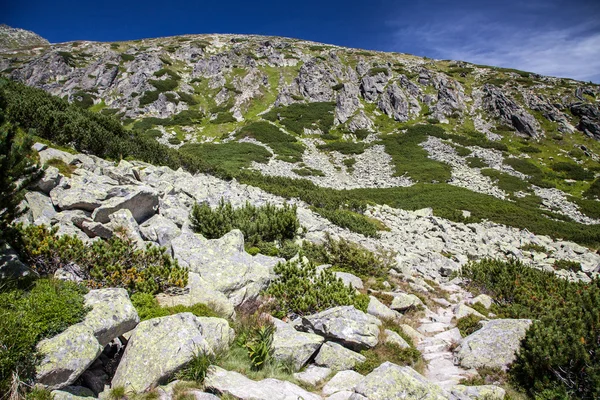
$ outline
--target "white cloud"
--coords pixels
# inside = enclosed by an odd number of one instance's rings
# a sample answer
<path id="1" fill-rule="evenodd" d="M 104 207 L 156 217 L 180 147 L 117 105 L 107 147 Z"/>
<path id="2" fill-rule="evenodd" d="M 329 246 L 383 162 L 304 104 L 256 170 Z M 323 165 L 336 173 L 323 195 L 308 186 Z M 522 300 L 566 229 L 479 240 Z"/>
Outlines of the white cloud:
<path id="1" fill-rule="evenodd" d="M 567 77 L 585 81 L 600 82 L 600 32 L 585 25 L 570 28 L 537 30 L 491 23 L 481 20 L 468 20 L 464 19 L 445 26 L 424 26 L 416 28 L 404 28 L 397 31 L 396 41 L 417 40 L 423 51 L 432 54 L 423 54 L 431 57 L 469 61 L 474 63 L 515 68 L 552 76 Z"/>

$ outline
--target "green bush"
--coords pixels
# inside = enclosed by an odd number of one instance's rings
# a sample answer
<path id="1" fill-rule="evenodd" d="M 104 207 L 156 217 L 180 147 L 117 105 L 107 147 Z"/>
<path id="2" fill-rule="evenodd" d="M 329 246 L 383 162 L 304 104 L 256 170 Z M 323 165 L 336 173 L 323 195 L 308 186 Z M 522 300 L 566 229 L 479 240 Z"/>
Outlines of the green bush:
<path id="1" fill-rule="evenodd" d="M 509 372 L 512 379 L 526 390 L 532 397 L 565 394 L 570 398 L 598 398 L 600 394 L 600 355 L 597 342 L 600 335 L 600 279 L 594 279 L 590 283 L 574 282 L 559 278 L 552 273 L 531 268 L 515 260 L 505 262 L 487 259 L 477 263 L 472 263 L 463 268 L 463 275 L 471 281 L 472 288 L 489 293 L 497 302 L 492 308 L 495 313 L 502 317 L 513 318 L 529 318 L 535 320 L 521 344 L 521 348 Z"/>
<path id="2" fill-rule="evenodd" d="M 318 272 L 314 264 L 295 261 L 289 261 L 285 263 L 279 263 L 275 268 L 276 277 L 270 284 L 265 293 L 273 298 L 275 303 L 271 305 L 273 314 L 280 319 L 291 314 L 308 315 L 337 306 L 346 305 L 352 305 L 365 312 L 369 301 L 367 295 L 356 295 L 356 290 L 350 286 L 346 286 L 342 280 L 336 277 L 332 271 L 328 269 Z"/>
<path id="3" fill-rule="evenodd" d="M 136 309 L 141 321 L 145 320 L 188 312 L 200 317 L 222 317 L 221 315 L 214 311 L 208 306 L 204 304 L 198 303 L 191 306 L 178 305 L 169 307 L 162 307 L 151 293 L 136 292 L 131 297 L 131 301 Z"/>
<path id="4" fill-rule="evenodd" d="M 596 178 L 592 183 L 589 188 L 585 191 L 584 190 L 583 196 L 589 199 L 596 199 L 600 200 L 600 178 Z"/>
<path id="5" fill-rule="evenodd" d="M 143 93 L 142 97 L 140 97 L 139 103 L 140 107 L 142 107 L 152 103 L 159 99 L 160 91 L 156 90 L 153 91 L 149 90 Z"/>
<path id="6" fill-rule="evenodd" d="M 159 93 L 162 93 L 174 90 L 178 85 L 178 80 L 173 78 L 167 78 L 163 80 L 149 80 L 149 83 L 156 88 Z"/>
<path id="7" fill-rule="evenodd" d="M 476 157 L 467 157 L 466 160 L 469 167 L 474 168 L 484 168 L 488 167 L 488 164 L 484 162 L 482 158 Z"/>
<path id="8" fill-rule="evenodd" d="M 281 131 L 279 128 L 267 122 L 255 122 L 243 127 L 237 135 L 239 138 L 248 137 L 253 138 L 267 145 L 281 158 L 289 162 L 301 162 L 304 151 L 303 145 L 294 137 Z"/>
<path id="9" fill-rule="evenodd" d="M 553 266 L 555 269 L 562 270 L 567 270 L 575 272 L 577 272 L 581 271 L 581 264 L 577 262 L 568 260 L 560 259 L 554 262 Z"/>
<path id="10" fill-rule="evenodd" d="M 133 61 L 135 59 L 134 55 L 132 55 L 123 53 L 121 54 L 120 55 L 122 60 L 125 62 Z M 118 47 L 118 43 L 116 47 L 117 49 Z M 112 48 L 112 45 L 111 46 Z"/>
<path id="11" fill-rule="evenodd" d="M 211 125 L 212 124 L 221 124 L 237 122 L 237 121 L 231 112 L 222 112 L 217 114 L 216 118 L 210 120 Z"/>
<path id="12" fill-rule="evenodd" d="M 361 353 L 366 359 L 363 363 L 357 364 L 354 368 L 355 371 L 363 375 L 366 375 L 370 373 L 384 362 L 388 361 L 400 366 L 407 365 L 413 367 L 418 363 L 422 361 L 422 355 L 415 347 L 401 348 L 394 343 L 381 343 L 372 349 L 360 351 Z"/>
<path id="13" fill-rule="evenodd" d="M 15 372 L 20 380 L 30 385 L 35 375 L 35 368 L 41 359 L 35 348 L 36 344 L 42 339 L 51 337 L 63 331 L 69 326 L 81 321 L 88 310 L 84 306 L 84 299 L 85 289 L 73 283 L 44 279 L 39 279 L 26 290 L 22 289 L 5 287 L 0 293 L 0 315 L 2 315 L 2 324 L 0 324 L 0 386 L 0 392 L 5 394 L 9 393 L 12 376 Z"/>
<path id="14" fill-rule="evenodd" d="M 521 151 L 526 153 L 533 154 L 541 153 L 542 152 L 539 148 L 532 146 L 527 145 L 529 146 L 524 146 L 520 148 Z"/>
<path id="15" fill-rule="evenodd" d="M 138 250 L 130 239 L 115 234 L 111 239 L 95 241 L 89 244 L 83 243 L 78 237 L 66 235 L 60 236 L 56 235 L 57 228 L 31 225 L 20 229 L 20 238 L 14 245 L 29 264 L 41 275 L 53 275 L 57 269 L 70 265 L 79 266 L 81 277 L 91 288 L 108 287 L 122 287 L 131 292 L 157 293 L 174 286 L 183 288 L 187 283 L 187 269 L 178 266 L 177 262 L 165 253 L 165 249 L 150 245 L 144 250 Z"/>
<path id="16" fill-rule="evenodd" d="M 480 171 L 482 175 L 490 177 L 497 185 L 500 189 L 504 191 L 512 194 L 516 192 L 527 192 L 531 191 L 529 187 L 529 182 L 524 181 L 519 178 L 497 170 L 489 168 L 485 168 Z"/>
<path id="17" fill-rule="evenodd" d="M 542 174 L 542 171 L 536 166 L 529 161 L 525 159 L 517 158 L 508 158 L 504 160 L 504 163 L 510 166 L 515 170 L 524 174 L 534 176 Z"/>
<path id="18" fill-rule="evenodd" d="M 381 223 L 377 224 L 374 220 L 369 218 L 362 214 L 354 212 L 349 210 L 341 209 L 313 208 L 313 210 L 336 225 L 354 232 L 362 234 L 368 237 L 379 237 L 379 230 L 385 227 Z"/>
<path id="19" fill-rule="evenodd" d="M 304 133 L 304 128 L 313 129 L 319 129 L 324 133 L 328 133 L 333 125 L 334 119 L 334 111 L 336 104 L 335 102 L 316 102 L 306 104 L 296 103 L 286 106 L 275 107 L 263 116 L 266 120 L 277 121 L 291 131 L 300 135 Z"/>
<path id="20" fill-rule="evenodd" d="M 582 181 L 594 179 L 594 173 L 590 171 L 586 170 L 581 166 L 577 164 L 570 162 L 559 162 L 552 164 L 551 168 L 562 176 L 566 179 L 570 179 Z"/>
<path id="21" fill-rule="evenodd" d="M 303 247 L 304 254 L 313 262 L 323 264 L 331 264 L 334 268 L 365 277 L 382 277 L 387 276 L 387 271 L 395 265 L 394 254 L 380 250 L 374 253 L 357 244 L 348 241 L 344 239 L 334 240 L 331 236 L 327 234 L 325 240 L 322 244 L 313 244 L 309 242 L 304 242 Z"/>
<path id="22" fill-rule="evenodd" d="M 271 157 L 271 153 L 263 147 L 252 143 L 246 143 L 229 142 L 220 144 L 210 143 L 201 143 L 185 144 L 179 149 L 180 153 L 193 159 L 201 160 L 206 166 L 203 171 L 225 178 L 229 178 L 240 175 L 240 171 L 251 166 L 252 161 L 260 163 L 267 163 Z"/>
<path id="23" fill-rule="evenodd" d="M 247 246 L 253 246 L 260 242 L 266 242 L 281 241 L 294 238 L 300 225 L 296 213 L 296 206 L 290 206 L 286 204 L 280 208 L 268 203 L 260 207 L 256 207 L 247 202 L 244 207 L 234 208 L 232 204 L 221 199 L 218 207 L 213 210 L 207 203 L 195 204 L 190 215 L 190 220 L 194 231 L 201 234 L 205 237 L 211 239 L 219 238 L 234 229 L 242 230 Z"/>
<path id="24" fill-rule="evenodd" d="M 192 358 L 181 370 L 176 373 L 176 379 L 184 381 L 193 381 L 202 384 L 207 375 L 208 369 L 215 361 L 215 355 L 201 350 L 196 350 L 194 353 Z"/>
<path id="25" fill-rule="evenodd" d="M 254 370 L 261 370 L 270 360 L 272 356 L 273 350 L 272 346 L 275 329 L 274 325 L 268 324 L 270 325 L 264 325 L 260 327 L 255 331 L 254 338 L 246 342 L 245 346 L 247 350 L 250 361 Z"/>
<path id="26" fill-rule="evenodd" d="M 476 331 L 481 328 L 481 325 L 478 323 L 483 319 L 473 314 L 469 314 L 469 315 L 462 318 L 458 319 L 456 325 L 460 332 L 463 337 L 468 336 Z"/>
<path id="27" fill-rule="evenodd" d="M 336 151 L 346 155 L 356 155 L 361 154 L 365 151 L 365 146 L 363 143 L 343 142 L 339 141 L 337 142 L 332 142 L 325 144 L 320 145 L 316 146 L 321 150 L 328 151 Z"/>
<path id="28" fill-rule="evenodd" d="M 308 167 L 302 167 L 304 168 L 295 169 L 291 169 L 293 170 L 291 171 L 300 176 L 325 176 L 325 174 L 320 170 Z"/>
<path id="29" fill-rule="evenodd" d="M 368 72 L 368 75 L 371 76 L 378 75 L 376 74 L 382 73 L 386 75 L 390 74 L 389 73 L 388 69 L 383 67 L 373 67 L 375 68 L 371 68 Z"/>

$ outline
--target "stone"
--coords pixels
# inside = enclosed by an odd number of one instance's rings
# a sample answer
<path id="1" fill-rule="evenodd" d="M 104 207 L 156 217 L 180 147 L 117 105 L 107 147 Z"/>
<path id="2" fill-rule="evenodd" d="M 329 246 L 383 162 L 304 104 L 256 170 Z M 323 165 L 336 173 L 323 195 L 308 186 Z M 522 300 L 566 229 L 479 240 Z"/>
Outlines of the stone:
<path id="1" fill-rule="evenodd" d="M 41 164 L 43 165 L 47 163 L 48 161 L 56 159 L 61 161 L 68 165 L 73 161 L 75 157 L 71 154 L 57 149 L 51 148 L 47 148 L 38 152 Z"/>
<path id="2" fill-rule="evenodd" d="M 19 260 L 18 254 L 9 244 L 0 242 L 0 281 L 7 279 L 15 279 L 27 277 L 34 277 L 39 274 Z"/>
<path id="3" fill-rule="evenodd" d="M 97 222 L 104 223 L 110 222 L 109 216 L 118 210 L 127 209 L 131 212 L 134 218 L 138 224 L 143 222 L 155 214 L 158 208 L 158 192 L 149 187 L 137 186 L 126 192 L 124 196 L 116 196 L 111 198 L 105 202 L 99 207 L 95 209 L 92 215 L 93 220 Z"/>
<path id="4" fill-rule="evenodd" d="M 172 240 L 171 245 L 174 257 L 181 266 L 189 268 L 190 272 L 199 274 L 208 285 L 214 290 L 225 294 L 234 307 L 246 301 L 257 298 L 261 291 L 265 289 L 274 275 L 273 269 L 276 264 L 284 260 L 273 257 L 258 255 L 254 257 L 245 252 L 243 234 L 238 230 L 233 230 L 219 239 L 209 240 L 197 234 L 183 234 Z"/>
<path id="5" fill-rule="evenodd" d="M 227 395 L 233 398 L 244 400 L 288 400 L 292 399 L 315 400 L 319 400 L 320 396 L 311 393 L 289 382 L 272 379 L 265 379 L 261 381 L 254 381 L 237 372 L 228 371 L 216 366 L 211 366 L 208 370 L 204 383 L 204 388 L 221 395 Z"/>
<path id="6" fill-rule="evenodd" d="M 233 342 L 235 338 L 235 332 L 229 325 L 228 321 L 222 318 L 208 317 L 195 317 L 199 325 L 200 331 L 206 341 L 212 350 L 216 353 L 222 350 L 227 350 Z"/>
<path id="7" fill-rule="evenodd" d="M 363 289 L 363 284 L 362 280 L 358 277 L 352 274 L 344 272 L 341 272 L 337 271 L 339 272 L 334 272 L 334 275 L 338 278 L 342 279 L 342 280 L 346 286 L 350 285 L 352 287 L 356 289 Z"/>
<path id="8" fill-rule="evenodd" d="M 386 306 L 386 305 L 380 302 L 377 298 L 373 296 L 369 296 L 370 300 L 367 309 L 367 313 L 381 319 L 386 319 L 395 320 L 400 319 L 402 315 Z"/>
<path id="9" fill-rule="evenodd" d="M 51 395 L 53 400 L 74 400 L 94 398 L 96 397 L 94 393 L 89 389 L 85 387 L 79 386 L 70 386 L 62 388 L 61 390 L 52 390 Z"/>
<path id="10" fill-rule="evenodd" d="M 140 234 L 139 227 L 130 210 L 126 209 L 121 209 L 109 215 L 110 223 L 106 225 L 114 234 L 118 232 L 131 240 L 138 248 L 143 249 L 145 248 L 145 244 Z"/>
<path id="11" fill-rule="evenodd" d="M 516 353 L 520 346 L 520 342 L 524 337 L 532 321 L 527 319 L 496 319 L 488 322 L 480 329 L 463 339 L 455 354 L 458 363 L 465 368 L 478 368 L 485 367 L 506 369 L 507 365 L 513 362 L 516 356 Z"/>
<path id="12" fill-rule="evenodd" d="M 48 166 L 44 169 L 44 173 L 40 179 L 32 185 L 32 188 L 39 191 L 45 193 L 43 194 L 49 195 L 50 191 L 59 185 L 62 178 L 57 167 Z"/>
<path id="13" fill-rule="evenodd" d="M 474 315 L 482 319 L 487 319 L 486 317 L 474 309 L 466 305 L 461 303 L 462 304 L 457 305 L 454 310 L 456 320 L 466 317 L 470 315 Z"/>
<path id="14" fill-rule="evenodd" d="M 411 347 L 409 343 L 407 343 L 405 339 L 396 332 L 393 331 L 385 328 L 384 333 L 384 342 L 387 343 L 392 343 L 403 349 L 409 348 Z"/>
<path id="15" fill-rule="evenodd" d="M 188 275 L 188 283 L 184 290 L 185 294 L 171 295 L 163 293 L 155 296 L 160 305 L 164 307 L 172 307 L 177 305 L 190 306 L 201 303 L 206 305 L 221 316 L 228 318 L 232 318 L 235 314 L 233 305 L 224 294 L 213 289 L 210 284 L 203 279 L 199 274 L 191 272 Z"/>
<path id="16" fill-rule="evenodd" d="M 82 323 L 93 331 L 96 338 L 101 346 L 105 346 L 114 339 L 135 328 L 140 320 L 136 310 L 129 298 L 127 291 L 122 288 L 108 288 L 104 289 L 98 289 L 89 291 L 84 297 L 86 307 L 92 308 L 86 315 Z"/>
<path id="17" fill-rule="evenodd" d="M 374 347 L 378 343 L 379 329 L 381 323 L 378 319 L 359 310 L 351 306 L 338 306 L 315 314 L 303 317 L 302 322 L 304 329 L 318 334 L 328 339 L 332 339 L 341 342 L 346 346 L 355 350 L 360 350 Z"/>
<path id="18" fill-rule="evenodd" d="M 152 217 L 139 226 L 140 233 L 143 239 L 148 241 L 152 241 L 160 245 L 165 247 L 169 246 L 172 240 L 181 234 L 181 229 L 171 220 L 158 214 Z"/>
<path id="19" fill-rule="evenodd" d="M 127 346 L 111 383 L 112 387 L 124 387 L 126 391 L 143 392 L 165 381 L 192 359 L 196 353 L 211 351 L 210 347 L 200 331 L 197 318 L 191 313 L 183 313 L 152 319 L 141 322 L 132 333 Z"/>
<path id="20" fill-rule="evenodd" d="M 316 386 L 322 383 L 328 378 L 332 371 L 331 369 L 325 367 L 321 367 L 313 365 L 309 365 L 304 371 L 298 373 L 294 373 L 293 376 L 300 382 L 305 385 L 312 386 Z"/>
<path id="21" fill-rule="evenodd" d="M 420 298 L 413 294 L 399 293 L 391 293 L 394 297 L 390 306 L 391 309 L 402 312 L 419 307 L 420 306 L 425 306 Z"/>
<path id="22" fill-rule="evenodd" d="M 389 362 L 385 362 L 375 369 L 360 382 L 356 386 L 354 390 L 358 394 L 370 400 L 416 399 L 427 400 L 445 400 L 449 397 L 448 393 L 434 383 L 429 381 L 410 367 L 407 366 L 401 367 Z"/>
<path id="23" fill-rule="evenodd" d="M 483 100 L 483 107 L 497 117 L 504 123 L 511 125 L 520 133 L 533 138 L 537 138 L 544 135 L 537 120 L 523 108 L 517 104 L 514 100 L 509 97 L 499 88 L 490 84 L 486 84 L 483 88 L 484 97 Z"/>
<path id="24" fill-rule="evenodd" d="M 275 326 L 276 330 L 273 336 L 273 341 L 272 346 L 274 358 L 281 361 L 286 361 L 291 360 L 295 370 L 300 370 L 317 351 L 318 351 L 325 339 L 321 336 L 315 334 L 296 331 L 293 326 L 275 318 L 271 318 Z"/>
<path id="25" fill-rule="evenodd" d="M 407 335 L 412 339 L 414 344 L 417 345 L 420 341 L 424 339 L 425 336 L 419 332 L 409 325 L 405 324 L 401 324 L 400 326 L 403 332 Z"/>
<path id="26" fill-rule="evenodd" d="M 352 391 L 341 391 L 333 394 L 325 398 L 328 400 L 346 400 L 350 399 L 353 395 L 357 395 Z"/>
<path id="27" fill-rule="evenodd" d="M 366 361 L 366 357 L 360 354 L 348 349 L 337 343 L 333 342 L 326 342 L 321 347 L 314 361 L 316 365 L 326 367 L 338 371 L 348 370 L 353 368 L 357 365 Z"/>
<path id="28" fill-rule="evenodd" d="M 213 394 L 208 393 L 200 391 L 201 390 L 190 390 L 186 392 L 186 395 L 193 396 L 194 400 L 217 400 L 220 398 L 219 397 Z"/>
<path id="29" fill-rule="evenodd" d="M 48 388 L 49 390 L 60 389 L 70 385 L 92 364 L 101 353 L 103 348 L 97 340 L 92 330 L 83 324 L 77 324 L 68 328 L 61 333 L 51 338 L 43 340 L 37 344 L 37 350 L 44 356 L 36 371 L 36 382 Z"/>
<path id="30" fill-rule="evenodd" d="M 322 393 L 328 396 L 338 392 L 349 391 L 353 391 L 355 387 L 363 378 L 364 380 L 364 376 L 355 371 L 349 370 L 340 371 L 333 376 L 322 389 Z"/>
<path id="31" fill-rule="evenodd" d="M 52 219 L 57 213 L 53 205 L 50 197 L 40 192 L 26 192 L 25 197 L 29 210 L 32 216 L 33 222 L 36 225 L 50 225 Z"/>
<path id="32" fill-rule="evenodd" d="M 471 304 L 475 305 L 473 304 L 479 303 L 485 307 L 486 309 L 490 309 L 490 308 L 493 303 L 493 299 L 489 296 L 485 294 L 481 294 L 472 299 Z"/>
<path id="33" fill-rule="evenodd" d="M 451 390 L 452 394 L 461 399 L 469 399 L 476 400 L 480 399 L 491 400 L 502 400 L 505 398 L 506 394 L 505 390 L 500 387 L 493 385 L 468 386 L 462 385 L 455 385 Z"/>

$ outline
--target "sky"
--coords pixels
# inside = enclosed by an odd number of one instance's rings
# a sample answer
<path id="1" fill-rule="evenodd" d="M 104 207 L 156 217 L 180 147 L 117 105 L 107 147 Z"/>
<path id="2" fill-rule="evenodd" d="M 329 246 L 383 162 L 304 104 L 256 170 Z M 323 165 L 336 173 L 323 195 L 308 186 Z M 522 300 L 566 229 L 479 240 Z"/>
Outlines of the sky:
<path id="1" fill-rule="evenodd" d="M 480 0 L 410 0 L 306 0 L 295 2 L 280 0 L 214 0 L 210 1 L 156 0 L 97 0 L 93 2 L 65 0 L 0 0 L 0 23 L 33 31 L 54 43 L 77 40 L 117 41 L 185 34 L 217 33 L 259 34 L 290 37 L 356 48 L 407 53 L 439 59 L 455 59 L 481 64 L 515 68 L 537 73 L 600 83 L 600 0 L 506 0 L 502 1 Z"/>

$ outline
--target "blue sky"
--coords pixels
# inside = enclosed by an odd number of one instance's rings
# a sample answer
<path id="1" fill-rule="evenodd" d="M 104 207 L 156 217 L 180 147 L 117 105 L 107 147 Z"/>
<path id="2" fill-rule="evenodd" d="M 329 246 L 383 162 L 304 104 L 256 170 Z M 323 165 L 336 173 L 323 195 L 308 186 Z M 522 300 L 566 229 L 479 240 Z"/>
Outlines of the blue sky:
<path id="1" fill-rule="evenodd" d="M 395 51 L 442 59 L 457 59 L 483 64 L 516 68 L 549 75 L 567 77 L 600 83 L 600 0 L 514 0 L 496 1 L 480 0 L 430 1 L 352 0 L 307 0 L 296 2 L 281 0 L 246 1 L 242 0 L 185 1 L 181 0 L 166 1 L 148 0 L 123 1 L 5 0 L 0 17 L 0 23 L 31 30 L 53 42 L 76 40 L 114 41 L 192 33 L 251 33 L 292 37 L 345 46 L 387 51 Z"/>

